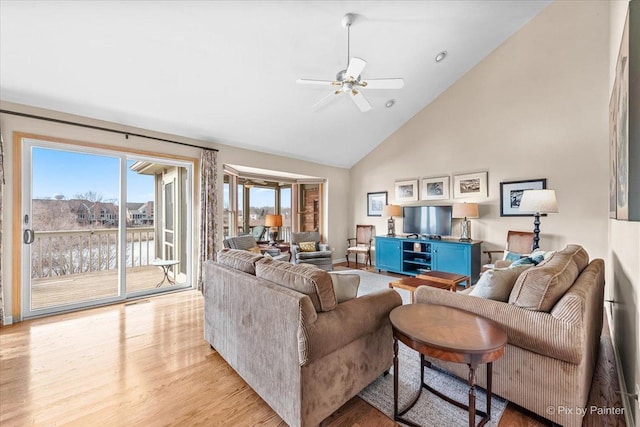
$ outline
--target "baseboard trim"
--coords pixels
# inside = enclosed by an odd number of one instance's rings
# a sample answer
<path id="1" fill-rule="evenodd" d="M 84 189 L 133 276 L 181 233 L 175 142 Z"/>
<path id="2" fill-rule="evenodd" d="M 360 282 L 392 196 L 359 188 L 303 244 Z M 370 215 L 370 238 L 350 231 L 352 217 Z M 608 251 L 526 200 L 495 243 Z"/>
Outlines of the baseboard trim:
<path id="1" fill-rule="evenodd" d="M 624 409 L 625 422 L 628 427 L 635 427 L 635 424 L 631 415 L 634 409 L 633 406 L 635 403 L 631 401 L 628 391 L 623 373 L 621 361 L 614 337 L 614 332 L 615 334 L 611 308 L 611 304 L 605 304 L 605 309 L 610 333 L 611 343 L 614 355 L 616 366 L 616 371 L 621 391 L 620 394 Z"/>
<path id="2" fill-rule="evenodd" d="M 2 320 L 2 325 L 4 326 L 8 326 L 12 324 L 13 324 L 13 316 L 5 316 Z"/>

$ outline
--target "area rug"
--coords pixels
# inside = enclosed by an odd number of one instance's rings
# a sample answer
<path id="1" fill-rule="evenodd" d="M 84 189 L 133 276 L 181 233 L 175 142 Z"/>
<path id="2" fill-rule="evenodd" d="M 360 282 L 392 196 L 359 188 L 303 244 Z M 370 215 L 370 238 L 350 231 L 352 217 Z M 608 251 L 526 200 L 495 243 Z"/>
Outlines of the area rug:
<path id="1" fill-rule="evenodd" d="M 419 400 L 410 411 L 402 417 L 423 426 L 457 426 L 464 427 L 468 426 L 468 412 L 457 407 L 436 396 L 424 388 Z M 402 409 L 413 399 L 420 387 L 420 358 L 417 352 L 400 343 L 399 348 L 399 408 Z M 394 373 L 392 368 L 389 375 L 380 377 L 362 391 L 358 396 L 391 418 L 393 418 L 393 389 Z M 469 387 L 467 383 L 459 378 L 437 369 L 425 368 L 425 383 L 455 400 L 467 404 Z M 507 401 L 492 395 L 491 418 L 485 425 L 490 426 L 497 426 L 502 415 L 507 405 Z M 486 409 L 486 392 L 482 389 L 476 387 L 476 408 L 483 411 Z M 480 421 L 480 417 L 476 417 L 476 424 Z M 486 369 L 484 365 L 477 369 Z"/>
<path id="2" fill-rule="evenodd" d="M 360 270 L 351 269 L 353 270 L 342 270 L 334 271 L 331 273 L 342 274 L 356 274 L 360 276 L 360 284 L 358 290 L 358 296 L 364 295 L 370 293 L 383 289 L 389 289 L 388 284 L 396 279 L 392 277 Z M 401 289 L 395 289 L 401 296 L 404 304 L 410 303 L 410 295 L 409 291 Z"/>
<path id="3" fill-rule="evenodd" d="M 461 409 L 445 401 L 424 389 L 419 400 L 414 406 L 404 417 L 422 426 L 468 426 L 468 412 Z M 420 387 L 420 358 L 418 353 L 399 342 L 399 408 L 404 408 L 413 398 Z M 393 419 L 393 389 L 394 373 L 392 368 L 389 375 L 380 377 L 362 391 L 359 397 Z M 467 404 L 469 387 L 466 381 L 440 370 L 427 368 L 425 372 L 425 383 L 454 399 Z M 342 270 L 334 272 L 340 274 L 358 274 L 361 278 L 357 296 L 364 295 L 382 289 L 387 289 L 389 281 L 394 281 L 393 277 L 381 275 L 361 270 Z M 493 395 L 492 400 L 492 417 L 485 426 L 497 426 L 508 402 Z M 483 411 L 486 409 L 486 395 L 483 389 L 476 388 L 476 408 Z M 409 304 L 409 292 L 401 289 L 395 289 L 401 294 L 404 304 Z M 486 369 L 484 365 L 477 369 Z M 477 416 L 476 423 L 481 419 Z"/>

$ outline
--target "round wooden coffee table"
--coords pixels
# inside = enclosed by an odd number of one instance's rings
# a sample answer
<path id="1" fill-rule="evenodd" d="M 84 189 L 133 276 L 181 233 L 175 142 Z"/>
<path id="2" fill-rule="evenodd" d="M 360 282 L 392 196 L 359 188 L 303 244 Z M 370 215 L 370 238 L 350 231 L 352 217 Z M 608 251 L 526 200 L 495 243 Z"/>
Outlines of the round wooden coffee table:
<path id="1" fill-rule="evenodd" d="M 492 362 L 502 357 L 507 341 L 507 335 L 499 325 L 490 320 L 462 310 L 450 307 L 426 304 L 410 304 L 395 308 L 390 314 L 394 337 L 394 420 L 413 426 L 418 425 L 401 417 L 411 409 L 419 399 L 422 389 L 426 389 L 443 399 L 469 412 L 469 427 L 475 426 L 476 413 L 482 417 L 478 427 L 483 425 L 491 418 L 491 404 Z M 468 364 L 469 370 L 468 382 L 470 387 L 468 405 L 456 401 L 424 383 L 424 367 L 430 367 L 430 363 L 425 361 L 424 356 L 429 356 L 445 361 Z M 421 386 L 416 397 L 403 409 L 399 411 L 398 406 L 398 340 L 420 353 L 421 361 Z M 476 368 L 483 363 L 487 363 L 487 399 L 486 412 L 476 410 Z"/>

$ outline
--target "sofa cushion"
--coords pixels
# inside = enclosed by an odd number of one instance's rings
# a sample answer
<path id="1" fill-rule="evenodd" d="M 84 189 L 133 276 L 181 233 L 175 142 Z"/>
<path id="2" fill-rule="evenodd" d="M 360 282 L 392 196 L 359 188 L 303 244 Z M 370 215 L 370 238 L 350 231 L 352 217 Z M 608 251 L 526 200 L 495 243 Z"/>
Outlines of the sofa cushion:
<path id="1" fill-rule="evenodd" d="M 315 251 L 311 252 L 301 252 L 297 254 L 297 259 L 301 260 L 304 259 L 325 258 L 330 258 L 332 254 L 331 251 Z"/>
<path id="2" fill-rule="evenodd" d="M 555 253 L 538 265 L 527 270 L 519 276 L 510 295 L 508 302 L 520 307 L 532 310 L 549 312 L 556 303 L 573 284 L 576 279 L 588 262 L 588 256 L 582 247 L 575 245 L 569 245 L 563 250 Z"/>
<path id="3" fill-rule="evenodd" d="M 305 264 L 291 264 L 286 262 L 265 258 L 256 264 L 256 276 L 265 279 L 309 296 L 317 313 L 335 309 L 337 302 L 331 277 L 327 272 L 313 265 Z"/>
<path id="4" fill-rule="evenodd" d="M 501 269 L 492 269 L 484 272 L 476 284 L 468 294 L 474 296 L 487 299 L 491 299 L 497 301 L 507 302 L 514 285 L 520 274 L 531 267 L 531 265 L 522 265 Z"/>
<path id="5" fill-rule="evenodd" d="M 250 274 L 254 275 L 256 274 L 255 263 L 259 260 L 265 258 L 260 254 L 254 253 L 244 250 L 226 248 L 219 251 L 217 255 L 217 260 L 219 263 Z"/>

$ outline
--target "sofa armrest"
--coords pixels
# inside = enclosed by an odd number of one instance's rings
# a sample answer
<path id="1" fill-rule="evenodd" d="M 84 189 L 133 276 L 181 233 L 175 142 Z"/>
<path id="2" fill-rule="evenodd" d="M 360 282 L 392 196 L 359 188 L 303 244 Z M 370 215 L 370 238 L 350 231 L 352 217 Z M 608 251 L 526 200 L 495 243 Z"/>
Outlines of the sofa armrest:
<path id="1" fill-rule="evenodd" d="M 297 256 L 297 255 L 300 251 L 300 248 L 297 244 L 291 243 L 290 246 L 291 260 L 295 260 Z"/>
<path id="2" fill-rule="evenodd" d="M 319 243 L 318 246 L 319 251 L 329 251 L 331 250 L 329 245 L 324 243 Z"/>
<path id="3" fill-rule="evenodd" d="M 582 351 L 584 337 L 580 304 L 574 304 L 558 313 L 549 313 L 524 309 L 511 304 L 433 288 L 422 286 L 415 291 L 414 298 L 415 302 L 448 306 L 471 312 L 494 321 L 503 327 L 508 336 L 508 343 L 542 355 L 566 361 L 575 364 L 581 363 Z"/>
<path id="4" fill-rule="evenodd" d="M 335 310 L 319 313 L 315 322 L 304 325 L 307 339 L 307 347 L 305 353 L 306 357 L 301 361 L 301 365 L 306 365 L 325 356 L 365 335 L 387 326 L 390 328 L 389 314 L 392 309 L 402 304 L 402 300 L 399 294 L 391 289 L 385 289 L 350 300 L 338 305 Z"/>

